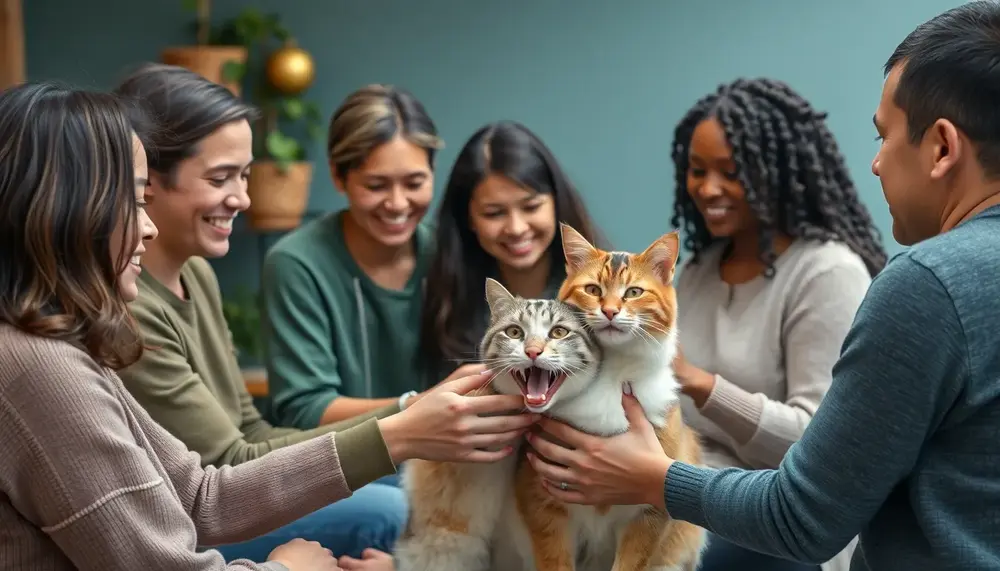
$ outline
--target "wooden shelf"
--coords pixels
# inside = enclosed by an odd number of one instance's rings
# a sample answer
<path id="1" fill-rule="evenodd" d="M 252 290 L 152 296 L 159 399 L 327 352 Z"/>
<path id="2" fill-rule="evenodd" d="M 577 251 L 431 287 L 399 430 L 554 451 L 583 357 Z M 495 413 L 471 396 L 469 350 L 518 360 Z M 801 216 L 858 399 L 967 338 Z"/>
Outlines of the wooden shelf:
<path id="1" fill-rule="evenodd" d="M 244 381 L 249 393 L 256 398 L 262 398 L 269 396 L 269 392 L 266 369 L 260 368 L 249 368 L 242 370 Z"/>

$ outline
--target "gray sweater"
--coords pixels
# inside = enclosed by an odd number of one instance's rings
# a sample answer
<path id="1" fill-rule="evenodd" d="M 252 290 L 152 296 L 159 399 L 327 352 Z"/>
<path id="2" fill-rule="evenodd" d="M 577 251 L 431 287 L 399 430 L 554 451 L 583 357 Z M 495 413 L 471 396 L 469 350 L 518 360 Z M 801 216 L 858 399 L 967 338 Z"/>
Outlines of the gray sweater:
<path id="1" fill-rule="evenodd" d="M 777 470 L 710 469 L 674 462 L 665 481 L 665 501 L 671 516 L 700 525 L 741 545 L 799 560 L 817 562 L 830 558 L 860 532 L 860 542 L 851 569 L 878 571 L 1000 570 L 1000 325 L 1000 207 L 994 207 L 944 234 L 923 242 L 896 256 L 875 279 L 860 308 L 833 373 L 832 387 L 799 441 L 791 447 Z"/>
<path id="2" fill-rule="evenodd" d="M 737 466 L 759 468 L 776 468 L 789 448 L 801 436 L 829 388 L 834 364 L 871 279 L 861 258 L 842 243 L 799 241 L 794 242 L 776 261 L 774 277 L 761 277 L 733 286 L 721 280 L 718 270 L 723 247 L 721 242 L 702 253 L 697 264 L 687 262 L 677 281 L 679 342 L 689 363 L 716 375 L 715 389 L 699 411 L 688 397 L 681 401 L 686 422 L 703 437 L 706 464 L 713 467 Z"/>
<path id="3" fill-rule="evenodd" d="M 288 571 L 284 564 L 236 560 L 227 564 L 217 550 L 198 550 L 199 545 L 218 545 L 251 539 L 352 494 L 337 455 L 340 434 L 322 436 L 283 448 L 236 467 L 202 468 L 200 457 L 156 423 L 132 397 L 115 374 L 99 367 L 88 355 L 68 343 L 31 336 L 0 323 L 0 483 L 0 568 L 35 571 L 168 569 L 172 571 L 248 570 Z M 343 432 L 379 430 L 375 419 L 370 419 Z"/>

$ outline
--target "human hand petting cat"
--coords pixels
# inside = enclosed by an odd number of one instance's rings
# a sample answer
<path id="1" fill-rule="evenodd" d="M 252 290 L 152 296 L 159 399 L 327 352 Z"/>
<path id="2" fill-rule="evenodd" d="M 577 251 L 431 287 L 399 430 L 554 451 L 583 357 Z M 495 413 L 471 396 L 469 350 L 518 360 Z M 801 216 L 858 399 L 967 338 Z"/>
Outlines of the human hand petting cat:
<path id="1" fill-rule="evenodd" d="M 362 559 L 357 559 L 346 555 L 339 558 L 338 563 L 343 571 L 395 571 L 394 561 L 391 555 L 376 549 L 369 548 L 362 551 Z"/>
<path id="2" fill-rule="evenodd" d="M 275 548 L 268 556 L 268 561 L 281 563 L 291 571 L 341 571 L 342 567 L 338 565 L 338 561 L 329 549 L 323 547 L 319 542 L 306 540 L 301 538 L 296 538 Z"/>
<path id="3" fill-rule="evenodd" d="M 523 410 L 523 398 L 519 395 L 482 395 L 468 394 L 488 385 L 493 373 L 488 370 L 439 385 L 432 389 L 419 400 L 397 414 L 377 420 L 391 457 L 397 465 L 406 460 L 415 459 L 456 462 L 494 462 L 513 453 L 512 445 L 522 437 L 529 426 L 538 421 L 539 415 L 517 412 Z"/>
<path id="4" fill-rule="evenodd" d="M 679 346 L 673 362 L 674 373 L 681 387 L 681 392 L 689 396 L 698 408 L 702 408 L 707 401 L 715 387 L 715 375 L 697 367 L 688 362 Z"/>
<path id="5" fill-rule="evenodd" d="M 547 418 L 539 420 L 539 428 L 566 445 L 557 444 L 536 433 L 528 434 L 528 440 L 535 452 L 527 452 L 528 460 L 543 480 L 543 485 L 552 496 L 567 503 L 591 505 L 625 505 L 650 504 L 664 510 L 664 485 L 667 471 L 673 460 L 665 455 L 652 426 L 646 418 L 639 402 L 628 393 L 621 400 L 630 425 L 628 432 L 608 438 L 589 435 L 561 422 Z M 565 490 L 559 487 L 563 482 L 566 486 Z"/>
<path id="6" fill-rule="evenodd" d="M 459 367 L 436 385 L 407 399 L 404 408 L 410 407 L 437 387 L 455 380 L 471 375 L 479 374 L 486 370 L 486 365 L 481 363 L 471 363 L 459 366 Z"/>

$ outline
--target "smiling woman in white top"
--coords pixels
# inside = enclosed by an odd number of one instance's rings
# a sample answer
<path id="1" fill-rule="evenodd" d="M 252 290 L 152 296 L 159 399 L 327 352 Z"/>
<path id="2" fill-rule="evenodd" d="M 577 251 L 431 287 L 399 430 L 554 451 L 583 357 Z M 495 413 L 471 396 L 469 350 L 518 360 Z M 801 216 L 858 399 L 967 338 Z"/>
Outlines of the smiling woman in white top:
<path id="1" fill-rule="evenodd" d="M 831 384 L 833 364 L 872 278 L 887 261 L 878 232 L 859 198 L 824 116 L 787 85 L 770 79 L 740 79 L 699 100 L 676 128 L 673 149 L 677 180 L 674 224 L 687 230 L 686 248 L 692 252 L 676 281 L 679 304 L 678 326 L 681 353 L 674 365 L 687 398 L 682 401 L 686 421 L 703 436 L 706 463 L 713 467 L 775 468 L 802 434 Z M 742 568 L 764 571 L 816 569 L 749 551 L 712 535 L 702 571 Z M 822 566 L 825 571 L 846 569 L 853 546 Z"/>

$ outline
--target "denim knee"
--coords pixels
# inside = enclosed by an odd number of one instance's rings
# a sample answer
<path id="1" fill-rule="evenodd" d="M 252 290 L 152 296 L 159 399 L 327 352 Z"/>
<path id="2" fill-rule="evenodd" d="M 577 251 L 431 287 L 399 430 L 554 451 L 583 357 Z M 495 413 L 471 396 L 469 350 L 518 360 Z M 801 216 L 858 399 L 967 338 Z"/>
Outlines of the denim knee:
<path id="1" fill-rule="evenodd" d="M 374 548 L 390 552 L 404 527 L 408 516 L 408 506 L 405 494 L 400 487 L 373 483 L 359 489 L 350 497 L 325 507 L 265 535 L 237 544 L 222 546 L 218 548 L 228 562 L 241 557 L 262 563 L 274 548 L 295 538 L 302 538 L 318 542 L 338 556 L 347 554 L 357 558 L 365 548 Z"/>

